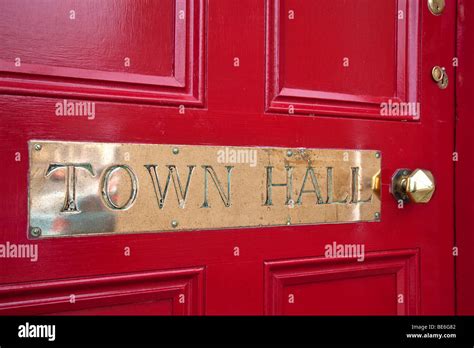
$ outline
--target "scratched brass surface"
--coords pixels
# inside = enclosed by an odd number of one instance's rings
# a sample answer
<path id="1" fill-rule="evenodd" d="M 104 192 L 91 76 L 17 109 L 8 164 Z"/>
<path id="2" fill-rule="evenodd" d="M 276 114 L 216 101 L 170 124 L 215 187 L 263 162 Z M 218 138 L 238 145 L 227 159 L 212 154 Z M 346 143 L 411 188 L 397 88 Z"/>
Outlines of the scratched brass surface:
<path id="1" fill-rule="evenodd" d="M 380 185 L 381 155 L 376 151 L 368 150 L 300 149 L 278 148 L 100 143 L 29 141 L 30 162 L 29 175 L 29 238 L 95 234 L 179 231 L 290 225 L 379 221 L 381 216 Z"/>

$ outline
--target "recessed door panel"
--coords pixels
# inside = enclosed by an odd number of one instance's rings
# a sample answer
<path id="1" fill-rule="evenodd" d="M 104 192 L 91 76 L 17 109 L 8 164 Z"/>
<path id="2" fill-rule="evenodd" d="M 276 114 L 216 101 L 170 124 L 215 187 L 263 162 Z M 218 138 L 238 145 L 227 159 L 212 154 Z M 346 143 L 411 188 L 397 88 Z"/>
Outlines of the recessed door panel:
<path id="1" fill-rule="evenodd" d="M 420 22 L 418 1 L 395 0 L 385 1 L 359 0 L 349 3 L 343 0 L 323 1 L 268 0 L 266 13 L 267 23 L 266 37 L 267 41 L 267 107 L 269 111 L 289 113 L 301 113 L 372 117 L 386 116 L 380 110 L 380 103 L 390 101 L 417 102 L 419 45 L 418 34 Z M 395 115 L 407 119 L 417 119 L 419 115 Z"/>

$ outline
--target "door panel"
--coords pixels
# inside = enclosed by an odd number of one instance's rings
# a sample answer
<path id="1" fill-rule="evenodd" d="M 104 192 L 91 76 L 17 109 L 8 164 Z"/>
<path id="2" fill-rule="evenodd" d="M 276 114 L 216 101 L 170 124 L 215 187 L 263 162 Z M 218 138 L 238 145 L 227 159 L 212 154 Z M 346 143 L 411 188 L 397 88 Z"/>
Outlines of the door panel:
<path id="1" fill-rule="evenodd" d="M 106 0 L 101 0 L 48 2 L 34 1 L 2 1 L 0 14 L 1 26 L 2 50 L 0 54 L 0 69 L 4 78 L 0 90 L 10 93 L 59 96 L 70 98 L 79 96 L 83 98 L 125 100 L 143 103 L 188 105 L 201 106 L 203 101 L 204 1 L 169 0 L 151 1 Z"/>
<path id="2" fill-rule="evenodd" d="M 0 97 L 0 157 L 4 163 L 0 223 L 0 242 L 38 245 L 38 261 L 21 258 L 0 259 L 0 308 L 8 309 L 8 313 L 141 314 L 454 314 L 453 210 L 453 170 L 454 84 L 442 91 L 432 79 L 431 70 L 434 65 L 444 66 L 449 76 L 454 76 L 451 63 L 454 52 L 456 1 L 449 0 L 442 16 L 432 16 L 425 1 L 292 1 L 254 0 L 164 1 L 118 1 L 115 6 L 94 2 L 52 2 L 43 22 L 36 18 L 39 1 L 30 6 L 18 1 L 2 1 L 0 13 L 5 18 L 0 23 L 1 60 Z M 382 155 L 381 222 L 161 233 L 129 234 L 34 240 L 28 240 L 28 141 L 32 139 L 65 141 L 236 146 L 264 146 L 379 150 Z M 437 188 L 432 200 L 426 205 L 406 204 L 401 210 L 389 191 L 392 176 L 398 168 L 426 168 L 435 175 Z M 57 117 L 55 105 L 65 99 L 95 101 L 96 117 Z M 405 117 L 380 115 L 380 103 L 388 99 L 421 102 L 421 114 Z M 364 245 L 365 261 L 325 257 L 325 247 L 333 243 Z M 161 288 L 167 282 L 190 293 L 186 309 L 180 309 L 179 291 L 160 296 Z M 131 283 L 126 279 L 163 272 L 172 276 Z M 179 6 L 186 6 L 185 33 L 176 30 L 179 20 Z M 130 286 L 138 289 L 132 299 L 124 300 L 119 296 Z M 116 293 L 108 303 L 100 296 L 116 283 Z M 71 292 L 85 296 L 74 305 L 64 300 Z M 101 280 L 96 287 L 82 293 L 79 284 Z M 182 270 L 192 270 L 189 275 L 178 279 L 171 275 Z M 70 7 L 77 8 L 75 23 L 68 18 Z M 123 55 L 131 58 L 132 69 L 125 69 Z M 152 21 L 160 10 L 165 15 L 164 21 Z M 399 9 L 406 9 L 405 18 L 399 21 Z M 133 39 L 117 29 L 136 33 Z M 27 28 L 17 26 L 17 21 L 30 23 Z M 20 55 L 22 66 L 15 66 L 16 55 Z M 343 66 L 345 56 L 349 58 L 349 67 Z M 62 305 L 51 303 L 60 296 Z M 287 302 L 290 294 L 295 295 L 293 303 Z M 294 9 L 294 20 L 287 16 Z"/>
<path id="3" fill-rule="evenodd" d="M 364 258 L 352 259 L 342 259 L 335 261 L 323 257 L 269 262 L 265 263 L 266 277 L 266 314 L 303 315 L 309 312 L 318 315 L 397 315 L 416 314 L 419 306 L 418 265 L 418 250 L 405 250 L 379 253 L 367 253 Z M 392 300 L 398 298 L 396 302 Z"/>
<path id="4" fill-rule="evenodd" d="M 373 117 L 380 117 L 380 103 L 390 100 L 416 102 L 418 98 L 418 83 L 417 76 L 419 44 L 418 35 L 420 19 L 418 1 L 358 1 L 356 7 L 343 0 L 323 1 L 286 1 L 267 1 L 266 17 L 267 21 L 267 107 L 272 111 L 289 113 L 290 104 L 299 113 L 338 115 Z M 402 119 L 416 119 L 418 115 L 414 116 Z"/>
<path id="5" fill-rule="evenodd" d="M 195 315 L 202 314 L 203 305 L 204 268 L 185 269 L 138 273 L 77 279 L 49 281 L 5 286 L 0 289 L 0 314 L 5 315 L 53 314 L 58 315 Z"/>

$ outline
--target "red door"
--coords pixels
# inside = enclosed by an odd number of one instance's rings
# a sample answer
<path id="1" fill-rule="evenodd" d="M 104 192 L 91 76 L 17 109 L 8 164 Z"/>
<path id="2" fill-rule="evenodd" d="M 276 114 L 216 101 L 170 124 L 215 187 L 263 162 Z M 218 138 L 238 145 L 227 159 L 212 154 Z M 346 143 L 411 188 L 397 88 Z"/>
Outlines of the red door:
<path id="1" fill-rule="evenodd" d="M 445 9 L 430 9 L 425 0 L 284 0 L 36 1 L 8 0 L 0 2 L 0 126 L 2 170 L 2 198 L 0 208 L 0 242 L 5 246 L 0 268 L 0 312 L 7 314 L 278 314 L 361 314 L 376 315 L 454 314 L 453 202 L 454 78 L 445 85 L 454 72 L 456 2 L 447 0 Z M 86 142 L 199 145 L 368 150 L 381 152 L 381 209 L 378 221 L 317 225 L 240 228 L 161 233 L 116 234 L 36 239 L 29 235 L 28 211 L 29 163 L 28 143 L 31 139 Z M 436 182 L 436 192 L 428 204 L 400 203 L 390 194 L 393 173 L 402 168 L 430 170 Z M 58 117 L 56 104 L 66 102 L 94 102 L 95 111 L 87 117 Z M 364 261 L 351 257 L 325 257 L 326 248 L 334 244 L 364 247 Z M 13 246 L 37 245 L 37 257 L 15 257 L 5 251 Z M 432 70 L 435 66 L 446 69 L 437 71 L 440 82 L 433 81 Z M 415 106 L 409 113 L 402 107 Z"/>

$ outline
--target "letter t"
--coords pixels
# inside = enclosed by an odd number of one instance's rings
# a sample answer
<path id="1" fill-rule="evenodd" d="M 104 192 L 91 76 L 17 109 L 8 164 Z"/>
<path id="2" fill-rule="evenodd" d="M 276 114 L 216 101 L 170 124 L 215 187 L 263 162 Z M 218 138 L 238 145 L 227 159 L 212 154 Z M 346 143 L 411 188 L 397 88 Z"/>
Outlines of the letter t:
<path id="1" fill-rule="evenodd" d="M 46 173 L 46 177 L 50 176 L 53 172 L 62 168 L 66 168 L 66 173 L 65 182 L 66 190 L 64 203 L 61 212 L 70 213 L 80 213 L 80 211 L 77 207 L 76 196 L 76 168 L 80 168 L 85 170 L 89 172 L 92 176 L 95 176 L 91 163 L 53 163 L 49 165 Z"/>

